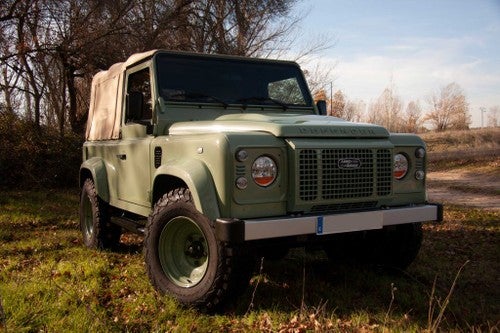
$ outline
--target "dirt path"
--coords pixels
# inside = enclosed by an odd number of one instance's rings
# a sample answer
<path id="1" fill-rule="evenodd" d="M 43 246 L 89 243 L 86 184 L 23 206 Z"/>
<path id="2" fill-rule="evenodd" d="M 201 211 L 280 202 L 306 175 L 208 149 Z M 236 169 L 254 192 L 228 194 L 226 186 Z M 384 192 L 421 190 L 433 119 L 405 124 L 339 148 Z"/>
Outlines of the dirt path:
<path id="1" fill-rule="evenodd" d="M 486 209 L 494 211 L 500 212 L 500 165 L 497 163 L 491 163 L 482 167 L 453 169 L 448 171 L 430 172 L 427 176 L 428 191 L 429 201 L 434 202 L 463 205 Z"/>

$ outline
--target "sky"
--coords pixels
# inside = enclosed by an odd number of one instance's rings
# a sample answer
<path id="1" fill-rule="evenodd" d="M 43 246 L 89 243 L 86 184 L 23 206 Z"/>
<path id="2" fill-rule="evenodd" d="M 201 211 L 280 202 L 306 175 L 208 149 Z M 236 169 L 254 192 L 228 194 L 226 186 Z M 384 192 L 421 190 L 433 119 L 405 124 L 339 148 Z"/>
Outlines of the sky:
<path id="1" fill-rule="evenodd" d="M 299 24 L 302 36 L 328 35 L 335 45 L 318 55 L 317 61 L 323 66 L 334 67 L 330 79 L 333 83 L 333 91 L 342 90 L 349 100 L 362 100 L 367 103 L 375 102 L 384 89 L 392 84 L 403 101 L 419 100 L 424 111 L 428 106 L 427 101 L 430 96 L 438 93 L 442 87 L 454 82 L 462 87 L 469 103 L 473 127 L 481 127 L 481 108 L 486 108 L 487 112 L 483 113 L 483 124 L 486 125 L 489 107 L 500 106 L 500 0 L 378 0 L 301 0 L 295 10 L 296 15 L 308 14 Z"/>

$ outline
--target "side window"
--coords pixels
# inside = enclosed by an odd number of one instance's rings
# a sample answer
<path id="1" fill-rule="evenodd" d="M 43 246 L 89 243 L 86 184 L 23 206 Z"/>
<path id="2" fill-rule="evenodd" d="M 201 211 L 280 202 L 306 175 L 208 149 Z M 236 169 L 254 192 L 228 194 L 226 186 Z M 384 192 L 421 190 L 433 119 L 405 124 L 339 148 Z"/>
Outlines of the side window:
<path id="1" fill-rule="evenodd" d="M 127 105 L 125 123 L 133 122 L 147 124 L 145 125 L 151 124 L 152 112 L 152 106 L 151 89 L 149 68 L 145 68 L 137 72 L 133 73 L 128 76 L 127 91 Z"/>

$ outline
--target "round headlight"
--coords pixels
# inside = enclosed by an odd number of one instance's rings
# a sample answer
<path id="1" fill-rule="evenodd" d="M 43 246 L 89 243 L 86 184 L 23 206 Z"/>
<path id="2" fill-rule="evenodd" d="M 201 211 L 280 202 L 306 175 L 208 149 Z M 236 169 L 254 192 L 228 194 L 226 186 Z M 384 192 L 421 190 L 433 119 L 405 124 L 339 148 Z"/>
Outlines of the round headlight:
<path id="1" fill-rule="evenodd" d="M 267 156 L 259 156 L 254 162 L 252 166 L 252 177 L 257 185 L 264 187 L 268 186 L 272 184 L 276 178 L 277 174 L 277 168 L 276 164 L 273 159 Z"/>
<path id="2" fill-rule="evenodd" d="M 421 147 L 415 150 L 415 157 L 419 158 L 423 158 L 425 155 L 425 149 Z"/>
<path id="3" fill-rule="evenodd" d="M 407 174 L 409 165 L 407 157 L 403 154 L 399 153 L 394 156 L 394 177 L 399 180 L 403 178 Z"/>

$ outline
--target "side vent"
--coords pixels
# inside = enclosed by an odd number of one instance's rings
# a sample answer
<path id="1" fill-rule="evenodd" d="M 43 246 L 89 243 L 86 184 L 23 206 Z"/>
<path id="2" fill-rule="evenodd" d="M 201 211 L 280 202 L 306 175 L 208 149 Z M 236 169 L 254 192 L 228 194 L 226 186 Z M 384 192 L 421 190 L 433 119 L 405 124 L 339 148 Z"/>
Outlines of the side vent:
<path id="1" fill-rule="evenodd" d="M 154 150 L 154 167 L 157 168 L 161 166 L 162 154 L 162 148 L 160 147 L 155 147 Z"/>

